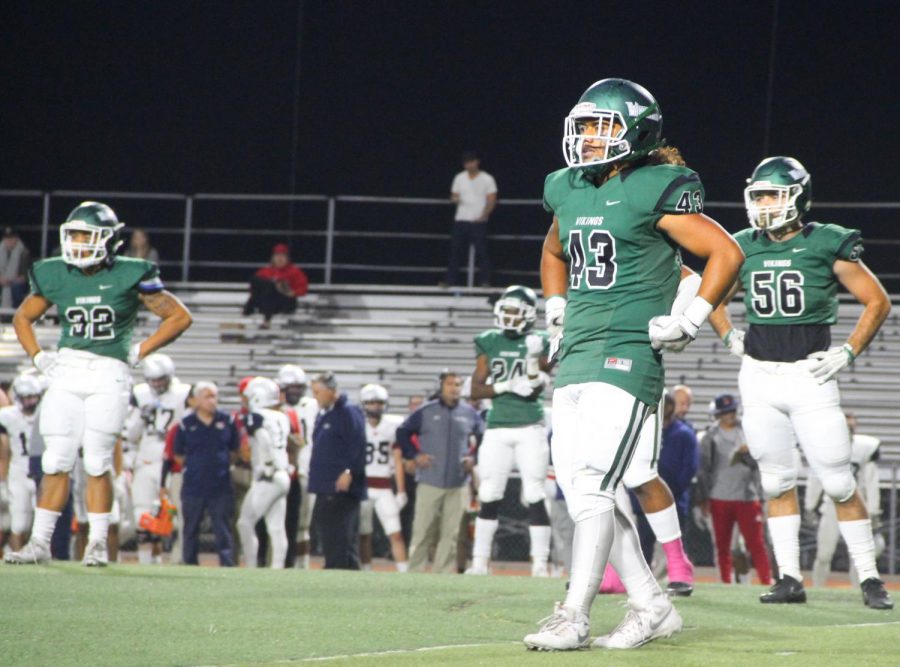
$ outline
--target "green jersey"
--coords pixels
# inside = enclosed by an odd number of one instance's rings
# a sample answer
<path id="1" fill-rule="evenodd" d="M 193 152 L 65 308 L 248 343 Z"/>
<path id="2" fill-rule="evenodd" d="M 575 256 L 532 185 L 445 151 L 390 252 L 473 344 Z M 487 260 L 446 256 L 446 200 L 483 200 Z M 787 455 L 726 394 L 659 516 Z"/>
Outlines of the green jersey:
<path id="1" fill-rule="evenodd" d="M 804 225 L 800 233 L 785 242 L 774 242 L 764 233 L 748 228 L 737 233 L 735 237 L 746 257 L 738 275 L 745 290 L 744 300 L 748 322 L 753 325 L 816 324 L 835 324 L 838 308 L 837 289 L 838 283 L 833 267 L 835 260 L 857 261 L 863 250 L 859 231 L 835 225 L 811 222 Z"/>
<path id="2" fill-rule="evenodd" d="M 163 288 L 157 265 L 141 259 L 117 257 L 111 265 L 103 267 L 89 275 L 64 262 L 62 258 L 54 257 L 36 263 L 29 272 L 31 292 L 44 298 L 58 307 L 61 329 L 58 347 L 82 350 L 126 362 L 139 304 L 139 295 L 160 292 Z"/>
<path id="3" fill-rule="evenodd" d="M 563 169 L 549 174 L 544 185 L 544 207 L 558 218 L 560 240 L 569 264 L 569 281 L 560 364 L 555 386 L 588 382 L 603 382 L 618 386 L 648 405 L 657 405 L 665 382 L 661 355 L 651 348 L 648 332 L 649 319 L 669 313 L 680 279 L 680 257 L 676 245 L 655 226 L 663 215 L 700 213 L 703 208 L 704 189 L 696 172 L 674 165 L 655 165 L 626 170 L 597 187 L 578 169 Z"/>
<path id="4" fill-rule="evenodd" d="M 476 356 L 486 355 L 493 382 L 501 382 L 525 375 L 527 353 L 525 340 L 527 335 L 534 335 L 542 337 L 544 349 L 541 356 L 549 355 L 549 338 L 546 332 L 533 332 L 514 337 L 508 336 L 499 329 L 490 329 L 479 334 L 475 339 Z M 506 392 L 492 399 L 492 407 L 488 413 L 487 428 L 502 428 L 524 426 L 542 422 L 544 417 L 544 413 L 541 394 L 535 398 L 524 398 L 512 392 Z"/>

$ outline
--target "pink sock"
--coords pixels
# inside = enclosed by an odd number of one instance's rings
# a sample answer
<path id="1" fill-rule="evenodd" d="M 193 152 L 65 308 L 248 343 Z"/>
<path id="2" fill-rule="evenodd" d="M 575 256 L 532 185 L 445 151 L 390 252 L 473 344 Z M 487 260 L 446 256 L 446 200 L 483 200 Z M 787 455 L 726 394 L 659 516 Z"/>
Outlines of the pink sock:
<path id="1" fill-rule="evenodd" d="M 612 565 L 607 564 L 601 584 L 599 589 L 599 593 L 604 594 L 622 594 L 626 593 L 625 587 Z"/>
<path id="2" fill-rule="evenodd" d="M 693 566 L 684 551 L 681 537 L 669 542 L 661 544 L 666 556 L 668 568 L 668 578 L 669 582 L 674 582 L 693 583 L 694 579 Z"/>

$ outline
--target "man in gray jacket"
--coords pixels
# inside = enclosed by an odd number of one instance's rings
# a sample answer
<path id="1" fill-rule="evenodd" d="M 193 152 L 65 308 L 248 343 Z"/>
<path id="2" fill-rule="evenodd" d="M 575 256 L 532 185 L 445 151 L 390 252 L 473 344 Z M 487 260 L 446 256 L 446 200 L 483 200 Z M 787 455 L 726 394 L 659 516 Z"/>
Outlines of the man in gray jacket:
<path id="1" fill-rule="evenodd" d="M 471 438 L 480 439 L 484 431 L 484 423 L 479 414 L 465 402 L 460 402 L 462 380 L 458 374 L 446 370 L 439 376 L 440 390 L 436 399 L 426 403 L 409 415 L 397 430 L 397 441 L 404 453 L 404 457 L 415 461 L 418 479 L 409 564 L 410 571 L 424 571 L 430 547 L 436 544 L 433 572 L 456 572 L 456 547 L 462 518 L 468 499 L 466 488 L 467 479 L 474 465 L 474 459 L 471 455 Z"/>

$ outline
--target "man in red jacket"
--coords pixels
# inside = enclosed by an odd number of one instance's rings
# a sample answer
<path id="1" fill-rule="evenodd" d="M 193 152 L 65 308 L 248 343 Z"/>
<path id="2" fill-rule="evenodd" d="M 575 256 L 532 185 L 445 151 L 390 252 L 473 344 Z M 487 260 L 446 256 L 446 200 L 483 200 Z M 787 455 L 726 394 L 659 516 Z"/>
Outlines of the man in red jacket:
<path id="1" fill-rule="evenodd" d="M 243 314 L 249 315 L 257 311 L 263 314 L 265 321 L 264 327 L 267 328 L 273 314 L 280 313 L 293 313 L 296 309 L 296 298 L 305 295 L 308 290 L 308 278 L 300 268 L 290 262 L 288 245 L 280 243 L 274 246 L 270 264 L 259 269 L 250 280 L 250 297 L 244 307 Z"/>

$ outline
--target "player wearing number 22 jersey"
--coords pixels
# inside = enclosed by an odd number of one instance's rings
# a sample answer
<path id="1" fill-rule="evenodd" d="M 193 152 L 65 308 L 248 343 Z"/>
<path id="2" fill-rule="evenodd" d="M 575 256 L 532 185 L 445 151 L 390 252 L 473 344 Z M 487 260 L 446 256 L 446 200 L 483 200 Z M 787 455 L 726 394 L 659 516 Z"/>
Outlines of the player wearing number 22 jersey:
<path id="1" fill-rule="evenodd" d="M 113 448 L 126 420 L 131 383 L 130 367 L 179 336 L 191 323 L 190 313 L 175 297 L 164 290 L 155 265 L 142 260 L 117 257 L 123 225 L 109 206 L 87 201 L 75 208 L 60 228 L 61 257 L 39 261 L 30 272 L 31 293 L 15 313 L 14 325 L 18 339 L 36 367 L 50 379 L 40 412 L 39 429 L 46 446 L 41 460 L 44 474 L 30 541 L 21 551 L 7 554 L 6 562 L 32 563 L 49 561 L 49 543 L 57 519 L 68 498 L 68 480 L 81 447 L 87 482 L 89 537 L 83 563 L 94 567 L 108 564 L 106 542 L 112 498 L 111 475 Z M 42 351 L 36 339 L 32 324 L 55 305 L 58 309 L 61 331 L 57 352 Z M 131 340 L 137 312 L 141 302 L 162 319 L 159 328 L 140 344 Z"/>
<path id="2" fill-rule="evenodd" d="M 560 359 L 553 397 L 551 458 L 575 526 L 570 583 L 566 598 L 536 633 L 525 636 L 526 647 L 544 650 L 573 650 L 589 644 L 589 613 L 607 562 L 614 566 L 626 588 L 631 609 L 622 624 L 592 645 L 604 648 L 633 648 L 681 630 L 681 618 L 654 578 L 642 556 L 634 524 L 615 505 L 614 494 L 634 454 L 645 419 L 658 405 L 664 383 L 662 351 L 678 352 L 694 339 L 701 325 L 732 284 L 743 256 L 734 240 L 702 212 L 704 192 L 699 176 L 685 167 L 677 149 L 664 147 L 660 106 L 645 88 L 623 79 L 604 79 L 590 86 L 566 118 L 563 149 L 568 168 L 551 173 L 544 184 L 544 205 L 555 216 L 542 248 L 541 275 L 552 355 Z M 680 279 L 679 246 L 708 261 L 697 293 L 681 313 L 672 310 Z"/>
<path id="3" fill-rule="evenodd" d="M 735 235 L 746 256 L 732 294 L 742 285 L 749 327 L 746 333 L 733 328 L 723 304 L 710 320 L 731 351 L 742 358 L 739 382 L 744 408 L 744 426 L 751 454 L 758 461 L 763 490 L 768 498 L 768 525 L 781 577 L 761 599 L 765 604 L 806 602 L 799 562 L 800 510 L 796 492 L 795 446 L 798 442 L 825 493 L 835 501 L 840 531 L 859 575 L 865 605 L 884 610 L 893 607 L 876 570 L 874 542 L 867 510 L 858 492 L 851 465 L 851 441 L 842 411 L 836 375 L 869 345 L 891 308 L 883 288 L 860 260 L 863 248 L 858 230 L 802 220 L 811 207 L 811 177 L 800 162 L 790 157 L 771 157 L 758 164 L 745 189 L 745 202 L 751 226 Z M 840 282 L 866 307 L 851 334 L 843 345 L 831 348 L 831 331 L 838 313 L 837 289 Z"/>

